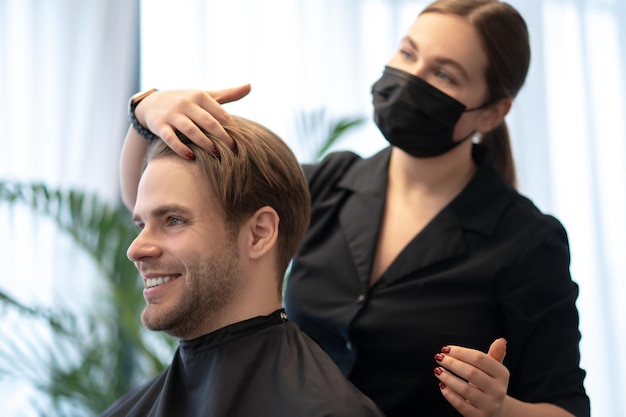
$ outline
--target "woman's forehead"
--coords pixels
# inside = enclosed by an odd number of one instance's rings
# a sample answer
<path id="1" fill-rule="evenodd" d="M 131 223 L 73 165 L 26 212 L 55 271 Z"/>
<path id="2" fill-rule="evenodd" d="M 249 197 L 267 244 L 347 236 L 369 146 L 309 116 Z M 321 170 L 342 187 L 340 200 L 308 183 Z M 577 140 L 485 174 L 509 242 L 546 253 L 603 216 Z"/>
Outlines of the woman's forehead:
<path id="1" fill-rule="evenodd" d="M 456 15 L 430 12 L 421 14 L 410 28 L 407 34 L 407 39 L 414 44 L 420 55 L 429 58 L 443 60 L 451 60 L 457 62 L 469 73 L 477 73 L 484 74 L 487 64 L 487 57 L 477 30 L 464 18 Z"/>

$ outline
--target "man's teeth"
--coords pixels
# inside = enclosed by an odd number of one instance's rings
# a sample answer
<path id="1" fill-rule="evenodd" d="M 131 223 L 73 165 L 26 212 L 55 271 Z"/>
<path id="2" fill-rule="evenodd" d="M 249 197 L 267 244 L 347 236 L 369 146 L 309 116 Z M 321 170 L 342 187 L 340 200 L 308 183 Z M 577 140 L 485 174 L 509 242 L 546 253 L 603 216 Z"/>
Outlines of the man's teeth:
<path id="1" fill-rule="evenodd" d="M 174 279 L 174 277 L 167 276 L 163 276 L 165 277 L 151 278 L 146 279 L 146 288 L 150 288 L 161 285 L 170 281 Z"/>

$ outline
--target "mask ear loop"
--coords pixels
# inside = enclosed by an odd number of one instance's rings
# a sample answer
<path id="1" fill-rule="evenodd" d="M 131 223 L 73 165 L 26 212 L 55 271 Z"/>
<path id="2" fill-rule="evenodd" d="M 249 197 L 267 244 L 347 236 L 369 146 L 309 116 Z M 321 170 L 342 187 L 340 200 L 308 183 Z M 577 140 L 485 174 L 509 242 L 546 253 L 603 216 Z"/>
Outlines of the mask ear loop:
<path id="1" fill-rule="evenodd" d="M 503 96 L 501 97 L 496 99 L 492 99 L 488 100 L 481 105 L 478 106 L 473 108 L 466 109 L 462 112 L 471 112 L 479 110 L 482 110 L 494 104 L 502 98 L 506 98 Z"/>
<path id="2" fill-rule="evenodd" d="M 489 100 L 484 103 L 483 104 L 473 108 L 467 109 L 464 110 L 463 113 L 471 112 L 481 110 L 487 108 L 496 102 L 498 100 Z M 473 131 L 469 133 L 469 134 L 458 141 L 455 142 L 457 145 L 462 143 L 468 139 L 476 135 L 477 131 L 473 129 Z"/>
<path id="3" fill-rule="evenodd" d="M 493 101 L 488 101 L 483 104 L 477 107 L 463 110 L 463 113 L 470 112 L 471 112 L 484 109 L 488 107 L 495 102 Z M 455 147 L 457 146 L 476 135 L 477 131 L 473 129 L 470 133 L 459 140 L 455 142 Z"/>
<path id="4" fill-rule="evenodd" d="M 494 103 L 493 101 L 488 101 L 483 104 L 473 108 L 467 109 L 464 110 L 463 113 L 476 111 L 478 110 L 482 110 L 488 107 Z"/>
<path id="5" fill-rule="evenodd" d="M 472 130 L 469 134 L 459 140 L 454 142 L 455 143 L 455 147 L 459 145 L 469 139 L 476 135 L 477 131 L 476 130 Z"/>
<path id="6" fill-rule="evenodd" d="M 464 113 L 468 112 L 472 112 L 485 109 L 496 103 L 496 102 L 500 100 L 500 98 L 496 99 L 487 100 L 484 104 L 483 102 L 483 104 L 473 108 L 467 109 L 467 108 L 462 112 Z M 478 131 L 474 130 L 468 135 L 464 137 L 460 140 L 458 142 L 459 144 L 463 142 L 469 138 L 474 136 L 477 132 Z M 500 97 L 503 98 L 505 97 Z"/>

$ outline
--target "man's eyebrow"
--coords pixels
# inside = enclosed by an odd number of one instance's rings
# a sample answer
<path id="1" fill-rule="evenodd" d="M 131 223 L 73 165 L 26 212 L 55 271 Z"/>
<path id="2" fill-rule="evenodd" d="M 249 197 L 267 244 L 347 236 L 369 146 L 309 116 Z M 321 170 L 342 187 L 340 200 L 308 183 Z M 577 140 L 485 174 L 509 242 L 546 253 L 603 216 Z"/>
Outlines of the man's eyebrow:
<path id="1" fill-rule="evenodd" d="M 458 71 L 459 71 L 464 78 L 469 81 L 469 77 L 464 67 L 456 61 L 452 59 L 445 57 L 435 57 L 435 61 L 441 65 L 447 65 L 452 66 Z M 410 37 L 406 36 L 401 41 L 409 44 L 411 48 L 417 51 L 418 49 L 416 44 Z"/>
<path id="2" fill-rule="evenodd" d="M 183 206 L 176 204 L 169 204 L 160 206 L 150 211 L 150 217 L 161 217 L 170 214 L 186 215 L 190 215 L 191 211 L 187 208 Z M 141 216 L 136 213 L 133 213 L 132 220 L 134 223 L 141 222 Z"/>

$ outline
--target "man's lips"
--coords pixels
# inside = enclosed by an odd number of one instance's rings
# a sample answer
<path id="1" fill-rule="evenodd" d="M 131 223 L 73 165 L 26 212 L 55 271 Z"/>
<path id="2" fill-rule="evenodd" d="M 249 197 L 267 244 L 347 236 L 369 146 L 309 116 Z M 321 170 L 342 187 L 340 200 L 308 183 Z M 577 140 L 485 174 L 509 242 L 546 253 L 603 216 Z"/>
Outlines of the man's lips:
<path id="1" fill-rule="evenodd" d="M 144 289 L 148 289 L 156 287 L 177 279 L 181 275 L 164 275 L 160 276 L 145 277 L 143 281 L 144 283 Z"/>

